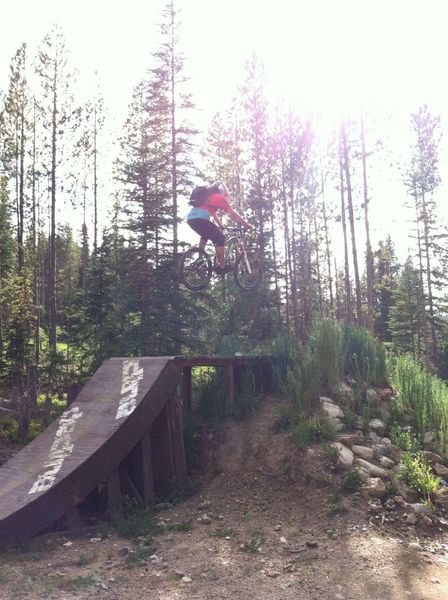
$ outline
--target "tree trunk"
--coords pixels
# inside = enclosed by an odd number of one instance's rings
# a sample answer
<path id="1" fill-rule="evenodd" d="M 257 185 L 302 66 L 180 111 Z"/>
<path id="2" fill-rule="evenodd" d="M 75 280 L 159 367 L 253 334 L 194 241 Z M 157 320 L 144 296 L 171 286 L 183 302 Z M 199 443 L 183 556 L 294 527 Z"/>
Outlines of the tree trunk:
<path id="1" fill-rule="evenodd" d="M 351 235 L 352 255 L 355 280 L 355 289 L 357 312 L 357 321 L 358 325 L 362 325 L 362 310 L 361 289 L 358 264 L 354 217 L 351 182 L 349 164 L 348 147 L 345 127 L 342 123 L 341 130 L 344 160 L 343 161 L 346 180 L 347 192 L 347 202 Z"/>
<path id="2" fill-rule="evenodd" d="M 370 239 L 370 231 L 368 209 L 369 200 L 368 197 L 367 174 L 366 153 L 365 137 L 364 117 L 365 116 L 361 115 L 361 133 L 362 155 L 363 179 L 364 213 L 366 237 L 366 269 L 367 291 L 367 327 L 372 334 L 374 330 L 373 292 L 373 280 L 374 274 L 373 261 L 373 257 Z"/>
<path id="3" fill-rule="evenodd" d="M 343 231 L 344 247 L 344 262 L 345 284 L 345 288 L 346 318 L 349 323 L 352 322 L 352 310 L 351 289 L 350 276 L 348 252 L 347 227 L 346 222 L 345 200 L 344 189 L 344 180 L 343 173 L 342 156 L 340 156 L 339 164 L 340 168 L 340 184 L 341 206 L 341 219 Z M 337 277 L 337 271 L 336 274 L 336 282 L 338 286 Z"/>

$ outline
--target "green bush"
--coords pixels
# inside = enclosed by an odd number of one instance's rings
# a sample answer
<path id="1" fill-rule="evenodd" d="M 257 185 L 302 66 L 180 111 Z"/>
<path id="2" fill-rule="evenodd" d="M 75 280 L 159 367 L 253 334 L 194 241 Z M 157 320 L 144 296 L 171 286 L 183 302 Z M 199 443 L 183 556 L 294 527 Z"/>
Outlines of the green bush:
<path id="1" fill-rule="evenodd" d="M 438 378 L 427 372 L 422 365 L 410 355 L 395 356 L 391 364 L 391 379 L 399 391 L 397 404 L 402 414 L 409 414 L 412 420 L 412 424 L 422 442 L 426 433 L 430 431 L 435 434 L 437 449 L 443 454 L 448 453 L 448 386 Z"/>
<path id="2" fill-rule="evenodd" d="M 355 492 L 361 487 L 362 483 L 362 479 L 360 473 L 360 468 L 356 468 L 345 472 L 341 479 L 341 490 L 349 492 Z"/>
<path id="3" fill-rule="evenodd" d="M 359 382 L 380 386 L 385 384 L 387 380 L 387 367 L 386 352 L 382 343 L 371 335 L 367 330 L 350 324 L 345 324 L 342 331 L 342 342 L 345 370 L 349 373 Z"/>
<path id="4" fill-rule="evenodd" d="M 423 457 L 421 453 L 406 452 L 403 457 L 400 463 L 400 471 L 398 476 L 405 484 L 421 493 L 425 499 L 430 500 L 440 487 L 441 479 L 434 475 L 430 466 Z"/>
<path id="5" fill-rule="evenodd" d="M 334 431 L 329 421 L 325 416 L 319 415 L 315 415 L 313 416 L 304 418 L 304 419 L 297 422 L 292 429 L 292 438 L 295 445 L 299 448 L 303 448 L 312 443 L 317 443 L 327 441 L 334 438 Z"/>
<path id="6" fill-rule="evenodd" d="M 341 328 L 338 322 L 329 319 L 325 319 L 315 323 L 310 340 L 310 346 L 315 357 L 316 361 L 319 366 L 319 377 L 322 391 L 326 391 L 330 393 L 334 390 L 341 379 L 342 371 L 342 360 L 341 345 L 342 339 L 341 332 Z"/>

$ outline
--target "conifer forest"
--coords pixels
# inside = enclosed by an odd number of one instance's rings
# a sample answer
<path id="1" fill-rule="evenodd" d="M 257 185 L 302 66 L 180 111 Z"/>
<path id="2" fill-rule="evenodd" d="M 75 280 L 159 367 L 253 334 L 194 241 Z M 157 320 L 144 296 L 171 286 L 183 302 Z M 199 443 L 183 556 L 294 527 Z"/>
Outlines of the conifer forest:
<path id="1" fill-rule="evenodd" d="M 303 113 L 288 101 L 273 104 L 265 90 L 265 70 L 257 56 L 243 57 L 245 75 L 226 110 L 215 114 L 206 132 L 197 127 L 194 82 L 187 71 L 182 39 L 182 14 L 171 0 L 160 15 L 159 37 L 149 41 L 147 73 L 135 86 L 114 147 L 112 175 L 103 168 L 110 148 L 108 120 L 100 83 L 95 94 L 82 102 L 77 95 L 77 78 L 63 30 L 55 24 L 42 40 L 37 53 L 31 56 L 25 40 L 11 59 L 8 84 L 0 93 L 0 395 L 18 418 L 21 433 L 26 435 L 36 414 L 49 423 L 55 400 L 63 401 L 73 385 L 82 384 L 107 357 L 119 356 L 271 354 L 286 339 L 301 352 L 317 320 L 324 318 L 364 327 L 394 353 L 410 354 L 430 373 L 446 381 L 448 377 L 448 213 L 443 191 L 446 175 L 440 167 L 442 132 L 447 125 L 429 104 L 417 105 L 407 117 L 408 146 L 400 157 L 393 155 L 397 141 L 378 137 L 373 116 L 361 111 L 335 123 L 323 139 L 317 116 Z M 183 225 L 190 193 L 194 185 L 225 181 L 237 210 L 253 225 L 252 239 L 263 262 L 263 281 L 255 291 L 239 291 L 231 277 L 214 277 L 205 291 L 193 294 L 180 283 L 177 271 L 179 255 L 195 241 Z M 373 210 L 376 202 L 400 202 L 406 216 L 397 228 L 408 233 L 413 248 L 403 254 L 390 234 L 379 240 Z M 373 185 L 381 163 L 393 165 L 402 186 L 400 199 Z"/>

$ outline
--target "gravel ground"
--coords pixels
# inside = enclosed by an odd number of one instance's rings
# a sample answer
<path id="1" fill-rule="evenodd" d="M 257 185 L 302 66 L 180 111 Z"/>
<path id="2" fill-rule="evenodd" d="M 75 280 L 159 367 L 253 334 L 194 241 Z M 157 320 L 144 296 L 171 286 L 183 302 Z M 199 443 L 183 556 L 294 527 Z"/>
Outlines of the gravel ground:
<path id="1" fill-rule="evenodd" d="M 208 434 L 204 455 L 214 467 L 193 495 L 172 507 L 168 506 L 156 513 L 159 531 L 150 542 L 143 538 L 130 540 L 102 530 L 70 536 L 58 534 L 38 537 L 21 550 L 0 553 L 0 596 L 2 600 L 51 598 L 65 600 L 99 598 L 110 600 L 198 600 L 219 599 L 246 600 L 405 600 L 441 600 L 448 597 L 447 559 L 448 555 L 448 535 L 438 527 L 405 526 L 397 514 L 395 522 L 370 511 L 365 498 L 358 494 L 339 497 L 333 493 L 338 476 L 329 469 L 329 459 L 322 447 L 318 446 L 299 452 L 286 435 L 273 429 L 277 400 L 268 396 L 252 420 L 241 423 L 228 423 L 219 436 Z"/>

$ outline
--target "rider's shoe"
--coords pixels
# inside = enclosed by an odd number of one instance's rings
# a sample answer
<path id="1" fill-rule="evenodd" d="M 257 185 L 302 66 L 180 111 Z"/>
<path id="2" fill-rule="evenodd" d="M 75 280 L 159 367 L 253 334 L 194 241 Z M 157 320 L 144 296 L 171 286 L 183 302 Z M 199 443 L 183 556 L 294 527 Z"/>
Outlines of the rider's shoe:
<path id="1" fill-rule="evenodd" d="M 233 271 L 233 266 L 231 265 L 225 265 L 222 269 L 219 265 L 215 268 L 215 272 L 219 275 L 223 275 L 232 271 Z"/>

